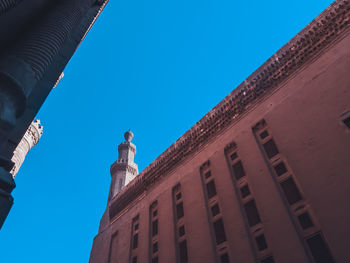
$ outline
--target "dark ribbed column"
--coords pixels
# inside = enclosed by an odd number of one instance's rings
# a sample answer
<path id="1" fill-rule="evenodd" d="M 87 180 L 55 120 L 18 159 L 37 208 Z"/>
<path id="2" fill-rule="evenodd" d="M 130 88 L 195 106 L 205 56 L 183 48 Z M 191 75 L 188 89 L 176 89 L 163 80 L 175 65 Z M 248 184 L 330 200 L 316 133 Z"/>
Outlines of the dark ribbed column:
<path id="1" fill-rule="evenodd" d="M 44 14 L 39 19 L 17 42 L 12 44 L 10 49 L 3 53 L 4 55 L 0 59 L 0 154 L 5 141 L 6 143 L 9 133 L 16 124 L 16 119 L 22 115 L 26 107 L 27 100 L 33 89 L 41 79 L 61 49 L 67 39 L 76 27 L 81 21 L 88 9 L 96 0 L 50 0 L 51 8 Z M 11 175 L 9 172 L 12 166 L 9 160 L 0 155 L 0 229 L 12 205 L 13 201 L 11 194 L 15 184 Z M 20 1 L 13 0 L 0 0 L 2 10 L 8 10 Z"/>
<path id="2" fill-rule="evenodd" d="M 8 125 L 13 126 L 15 118 L 21 115 L 25 107 L 27 98 L 35 85 L 41 78 L 52 61 L 57 54 L 72 30 L 82 18 L 87 9 L 93 0 L 59 0 L 53 7 L 49 13 L 42 18 L 35 28 L 34 28 L 23 37 L 20 42 L 13 45 L 5 57 L 1 58 L 0 63 L 0 92 L 1 98 L 5 98 L 0 104 L 0 108 L 1 112 L 6 112 L 6 115 L 0 113 L 0 120 L 7 122 Z"/>
<path id="3" fill-rule="evenodd" d="M 0 15 L 6 12 L 17 5 L 24 0 L 0 0 Z"/>

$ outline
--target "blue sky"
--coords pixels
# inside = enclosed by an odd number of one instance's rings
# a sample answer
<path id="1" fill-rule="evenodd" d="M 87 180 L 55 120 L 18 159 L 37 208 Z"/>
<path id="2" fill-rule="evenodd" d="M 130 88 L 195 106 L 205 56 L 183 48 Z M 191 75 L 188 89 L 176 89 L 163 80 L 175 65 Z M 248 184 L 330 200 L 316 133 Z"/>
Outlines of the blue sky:
<path id="1" fill-rule="evenodd" d="M 38 263 L 87 262 L 94 237 L 97 233 L 99 221 L 105 208 L 110 182 L 109 166 L 117 159 L 117 146 L 123 139 L 123 133 L 130 128 L 136 134 L 133 141 L 137 147 L 136 161 L 141 171 L 203 116 L 332 2 L 316 0 L 275 1 L 179 0 L 117 1 L 111 0 L 98 20 L 65 69 L 65 76 L 56 89 L 52 91 L 37 116 L 44 126 L 44 133 L 40 142 L 28 155 L 16 179 L 17 188 L 13 192 L 15 203 L 0 233 L 1 262 L 8 263 L 34 262 Z"/>

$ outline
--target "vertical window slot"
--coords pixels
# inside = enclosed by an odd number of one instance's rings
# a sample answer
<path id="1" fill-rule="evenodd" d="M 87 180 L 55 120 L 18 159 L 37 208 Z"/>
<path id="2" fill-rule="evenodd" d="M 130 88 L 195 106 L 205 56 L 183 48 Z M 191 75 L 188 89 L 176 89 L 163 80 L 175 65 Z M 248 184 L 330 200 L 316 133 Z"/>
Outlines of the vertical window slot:
<path id="1" fill-rule="evenodd" d="M 226 253 L 220 256 L 220 263 L 230 263 L 228 254 Z"/>
<path id="2" fill-rule="evenodd" d="M 301 226 L 304 230 L 313 226 L 313 223 L 308 213 L 306 212 L 298 216 L 298 219 Z"/>
<path id="3" fill-rule="evenodd" d="M 318 234 L 314 236 L 307 239 L 307 243 L 310 249 L 312 255 L 316 263 L 333 263 L 334 261 L 328 248 L 321 234 Z"/>
<path id="4" fill-rule="evenodd" d="M 182 226 L 180 227 L 179 228 L 179 237 L 181 237 L 185 235 L 185 228 L 186 227 Z"/>
<path id="5" fill-rule="evenodd" d="M 210 199 L 216 195 L 217 194 L 216 189 L 215 183 L 214 180 L 212 180 L 206 184 L 207 189 L 208 199 Z"/>
<path id="6" fill-rule="evenodd" d="M 186 240 L 183 240 L 183 241 L 179 243 L 179 247 L 180 259 L 180 263 L 187 263 L 188 261 L 187 249 L 187 245 Z"/>
<path id="7" fill-rule="evenodd" d="M 132 248 L 135 249 L 138 247 L 138 234 L 135 234 L 133 237 L 133 244 Z"/>
<path id="8" fill-rule="evenodd" d="M 182 202 L 176 205 L 176 210 L 177 220 L 178 220 L 184 216 L 183 202 L 182 204 Z"/>
<path id="9" fill-rule="evenodd" d="M 256 237 L 256 243 L 259 251 L 261 251 L 267 249 L 268 245 L 267 247 L 267 243 L 264 235 L 263 234 Z"/>
<path id="10" fill-rule="evenodd" d="M 211 207 L 212 216 L 214 217 L 220 213 L 220 209 L 218 204 L 215 204 L 215 205 Z"/>
<path id="11" fill-rule="evenodd" d="M 152 222 L 152 237 L 156 236 L 158 233 L 158 220 L 156 220 Z"/>
<path id="12" fill-rule="evenodd" d="M 284 163 L 282 162 L 278 164 L 274 167 L 274 168 L 277 175 L 278 176 L 280 176 L 286 173 L 287 171 L 287 169 Z"/>
<path id="13" fill-rule="evenodd" d="M 280 183 L 282 189 L 287 199 L 289 204 L 291 205 L 303 199 L 292 177 L 291 177 L 286 180 Z"/>
<path id="14" fill-rule="evenodd" d="M 263 144 L 263 147 L 267 155 L 270 159 L 279 153 L 278 149 L 273 139 L 270 139 L 270 140 Z"/>
<path id="15" fill-rule="evenodd" d="M 232 166 L 236 180 L 238 180 L 243 177 L 245 176 L 245 172 L 241 161 L 239 161 Z"/>
<path id="16" fill-rule="evenodd" d="M 226 236 L 224 228 L 223 220 L 221 219 L 217 219 L 213 224 L 216 240 L 216 244 L 218 245 L 226 241 Z"/>
<path id="17" fill-rule="evenodd" d="M 248 221 L 249 226 L 251 227 L 261 222 L 261 221 L 256 205 L 254 200 L 250 200 L 252 201 L 247 202 L 244 206 Z"/>
<path id="18" fill-rule="evenodd" d="M 343 120 L 343 122 L 350 130 L 350 115 L 349 117 Z"/>
<path id="19" fill-rule="evenodd" d="M 241 194 L 242 198 L 244 198 L 250 195 L 251 193 L 248 185 L 246 185 L 241 188 L 240 189 Z"/>

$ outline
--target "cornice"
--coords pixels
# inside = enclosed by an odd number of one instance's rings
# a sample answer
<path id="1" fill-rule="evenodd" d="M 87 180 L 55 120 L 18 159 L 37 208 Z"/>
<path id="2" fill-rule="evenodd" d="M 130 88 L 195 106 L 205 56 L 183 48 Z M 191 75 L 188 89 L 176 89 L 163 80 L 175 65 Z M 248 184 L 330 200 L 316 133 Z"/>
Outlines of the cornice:
<path id="1" fill-rule="evenodd" d="M 270 58 L 241 84 L 208 113 L 189 130 L 165 151 L 131 182 L 115 197 L 110 201 L 110 217 L 113 218 L 138 196 L 148 189 L 188 157 L 194 153 L 211 139 L 238 120 L 242 115 L 265 96 L 270 93 L 287 80 L 297 71 L 319 56 L 328 46 L 334 42 L 344 34 L 349 32 L 350 10 L 350 5 L 348 0 L 339 0 L 334 2 L 323 12 L 299 33 Z"/>
<path id="2" fill-rule="evenodd" d="M 100 15 L 101 13 L 104 9 L 109 1 L 110 0 L 96 0 L 95 3 L 96 4 L 100 6 L 100 7 L 97 13 L 94 18 L 91 22 L 89 26 L 81 39 L 79 44 L 78 46 L 80 45 L 85 38 L 88 33 Z"/>

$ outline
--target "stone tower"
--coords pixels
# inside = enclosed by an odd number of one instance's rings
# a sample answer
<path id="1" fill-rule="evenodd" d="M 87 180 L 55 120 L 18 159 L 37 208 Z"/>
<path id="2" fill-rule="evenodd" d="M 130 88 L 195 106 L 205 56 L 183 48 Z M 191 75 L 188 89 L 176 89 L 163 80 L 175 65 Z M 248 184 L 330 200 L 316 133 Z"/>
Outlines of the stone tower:
<path id="1" fill-rule="evenodd" d="M 11 160 L 15 163 L 11 171 L 13 177 L 14 179 L 21 166 L 26 156 L 30 149 L 34 147 L 37 144 L 41 137 L 43 132 L 43 127 L 40 123 L 40 120 L 36 120 L 31 123 L 31 124 L 24 135 L 14 152 L 14 154 Z"/>
<path id="2" fill-rule="evenodd" d="M 118 159 L 112 165 L 110 170 L 112 179 L 111 183 L 110 194 L 110 198 L 112 198 L 121 191 L 122 188 L 126 185 L 138 175 L 138 165 L 134 162 L 134 158 L 136 153 L 136 146 L 131 142 L 134 136 L 130 130 L 124 133 L 125 141 L 120 144 L 118 148 Z"/>

